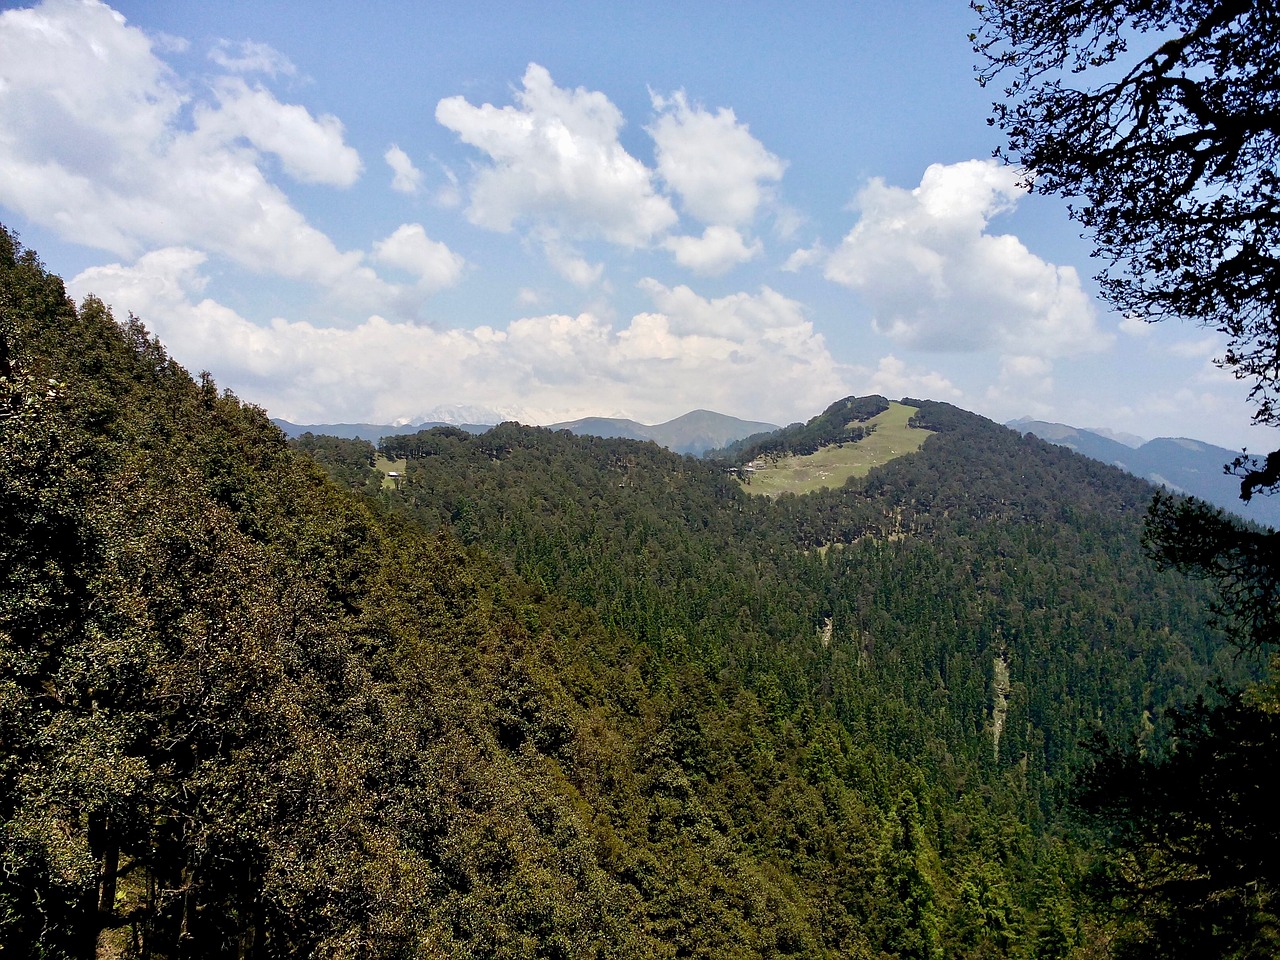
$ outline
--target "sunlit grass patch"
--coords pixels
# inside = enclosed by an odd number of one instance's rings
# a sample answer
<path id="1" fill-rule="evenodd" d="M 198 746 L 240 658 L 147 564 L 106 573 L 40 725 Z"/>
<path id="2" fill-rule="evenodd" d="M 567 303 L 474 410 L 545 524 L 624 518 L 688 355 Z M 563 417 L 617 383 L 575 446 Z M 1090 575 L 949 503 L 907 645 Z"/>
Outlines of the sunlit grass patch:
<path id="1" fill-rule="evenodd" d="M 379 454 L 375 458 L 375 468 L 383 474 L 382 489 L 395 489 L 397 479 L 403 478 L 407 465 L 407 459 L 391 460 Z M 397 473 L 398 477 L 391 477 L 392 473 Z"/>
<path id="2" fill-rule="evenodd" d="M 831 444 L 807 456 L 788 456 L 773 460 L 763 460 L 755 464 L 757 468 L 744 483 L 750 493 L 774 496 L 787 492 L 798 494 L 812 493 L 824 488 L 838 488 L 851 478 L 865 476 L 872 468 L 919 449 L 923 441 L 933 432 L 911 426 L 909 422 L 918 409 L 891 401 L 889 409 L 868 421 L 866 426 L 874 426 L 874 431 L 856 443 Z"/>

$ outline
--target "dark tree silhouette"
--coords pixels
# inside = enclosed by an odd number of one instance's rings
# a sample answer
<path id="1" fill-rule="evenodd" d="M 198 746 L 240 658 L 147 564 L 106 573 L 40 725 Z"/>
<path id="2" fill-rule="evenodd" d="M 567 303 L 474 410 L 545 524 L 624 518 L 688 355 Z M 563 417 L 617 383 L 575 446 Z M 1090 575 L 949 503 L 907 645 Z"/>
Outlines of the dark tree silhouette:
<path id="1" fill-rule="evenodd" d="M 1133 3 L 1114 0 L 996 0 L 972 4 L 982 23 L 972 42 L 984 62 L 978 76 L 984 84 L 999 78 L 1006 83 L 990 120 L 1008 135 L 1008 157 L 1025 167 L 1034 190 L 1083 200 L 1070 211 L 1095 240 L 1096 254 L 1108 264 L 1100 277 L 1104 295 L 1118 310 L 1149 320 L 1185 317 L 1223 332 L 1231 341 L 1220 363 L 1251 384 L 1256 421 L 1280 423 L 1276 392 L 1280 376 L 1280 33 L 1280 7 L 1251 0 L 1142 0 Z"/>
<path id="2" fill-rule="evenodd" d="M 1220 365 L 1248 383 L 1255 422 L 1280 426 L 1280 7 L 1251 0 L 1077 0 L 995 0 L 971 4 L 981 22 L 971 39 L 980 58 L 979 81 L 1006 83 L 990 121 L 1008 135 L 1007 158 L 1022 165 L 1034 190 L 1074 198 L 1071 214 L 1087 230 L 1105 267 L 1099 277 L 1103 294 L 1115 308 L 1146 320 L 1185 319 L 1216 329 L 1229 339 Z M 1103 823 L 1115 850 L 1102 901 L 1118 909 L 1121 955 L 1157 957 L 1247 957 L 1276 955 L 1274 823 L 1264 799 L 1278 752 L 1274 686 L 1247 702 L 1238 699 L 1189 713 L 1167 757 L 1152 759 L 1133 751 L 1109 751 L 1094 768 L 1082 801 Z M 1240 648 L 1258 650 L 1276 644 L 1280 534 L 1239 525 L 1208 505 L 1159 497 L 1149 513 L 1145 543 L 1156 561 L 1217 584 L 1219 616 Z M 1226 468 L 1242 478 L 1242 499 L 1280 487 L 1279 450 L 1264 459 L 1243 455 Z"/>

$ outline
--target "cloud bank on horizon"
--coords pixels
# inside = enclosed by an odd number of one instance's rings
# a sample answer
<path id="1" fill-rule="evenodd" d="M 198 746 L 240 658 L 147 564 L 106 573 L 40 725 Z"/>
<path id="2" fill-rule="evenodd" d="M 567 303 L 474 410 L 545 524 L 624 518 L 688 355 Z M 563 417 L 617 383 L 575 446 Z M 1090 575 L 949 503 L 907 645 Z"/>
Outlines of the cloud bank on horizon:
<path id="1" fill-rule="evenodd" d="M 788 198 L 788 177 L 799 165 L 783 143 L 764 144 L 732 106 L 707 107 L 688 89 L 646 90 L 648 113 L 630 117 L 602 90 L 559 84 L 549 66 L 531 61 L 499 104 L 442 89 L 430 118 L 402 119 L 402 134 L 379 142 L 347 118 L 308 104 L 309 83 L 287 54 L 259 40 L 188 40 L 129 20 L 97 0 L 49 0 L 0 14 L 0 216 L 89 252 L 69 288 L 140 316 L 184 365 L 213 371 L 219 382 L 278 415 L 300 422 L 414 420 L 446 406 L 484 407 L 500 416 L 544 423 L 590 415 L 623 415 L 654 423 L 698 406 L 776 422 L 808 417 L 842 394 L 876 392 L 950 400 L 998 417 L 1083 410 L 1089 366 L 1152 339 L 1101 314 L 1073 264 L 1055 264 L 995 224 L 1016 211 L 1025 194 L 1021 173 L 987 158 L 923 164 L 918 185 L 897 187 L 874 175 L 848 181 L 852 202 L 845 210 L 805 210 Z M 1239 402 L 1204 347 L 1165 350 L 1201 371 L 1177 388 L 1110 404 L 1112 424 L 1132 429 L 1181 407 L 1211 416 Z M 411 149 L 411 127 L 432 124 L 440 155 Z M 362 205 L 382 211 L 381 217 L 343 217 Z"/>

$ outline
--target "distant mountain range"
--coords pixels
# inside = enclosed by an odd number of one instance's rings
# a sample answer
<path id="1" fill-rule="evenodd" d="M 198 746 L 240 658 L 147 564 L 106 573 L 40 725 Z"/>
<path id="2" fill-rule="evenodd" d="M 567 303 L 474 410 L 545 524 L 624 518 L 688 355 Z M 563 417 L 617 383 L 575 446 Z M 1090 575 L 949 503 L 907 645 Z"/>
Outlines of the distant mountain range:
<path id="1" fill-rule="evenodd" d="M 1010 428 L 1071 449 L 1086 456 L 1120 467 L 1128 472 L 1173 491 L 1197 497 L 1238 515 L 1262 524 L 1280 527 L 1280 503 L 1269 497 L 1257 496 L 1247 505 L 1239 499 L 1240 479 L 1224 473 L 1224 467 L 1238 455 L 1237 451 L 1186 438 L 1160 438 L 1143 442 L 1141 438 L 1095 429 L 1078 428 L 1067 425 L 1023 418 L 1005 424 Z"/>
<path id="2" fill-rule="evenodd" d="M 279 418 L 272 418 L 272 422 L 291 439 L 299 437 L 306 433 L 350 439 L 366 440 L 376 445 L 382 437 L 410 434 L 440 426 L 454 426 L 473 434 L 479 434 L 491 429 L 492 424 L 451 423 L 443 421 L 429 421 L 420 423 L 395 425 L 359 423 L 295 424 Z"/>
<path id="3" fill-rule="evenodd" d="M 774 424 L 749 421 L 705 410 L 695 410 L 669 421 L 656 425 L 646 425 L 627 419 L 593 417 L 549 425 L 549 429 L 564 429 L 576 434 L 652 441 L 674 452 L 698 455 L 755 434 L 775 431 L 781 428 Z"/>
<path id="4" fill-rule="evenodd" d="M 779 429 L 775 424 L 749 421 L 705 410 L 695 410 L 662 424 L 646 425 L 629 419 L 593 417 L 552 424 L 547 429 L 568 430 L 574 434 L 651 441 L 676 453 L 698 455 L 752 435 Z M 482 433 L 491 428 L 492 424 L 454 423 L 435 421 L 404 425 L 352 424 L 348 423 L 303 425 L 276 418 L 272 421 L 291 439 L 308 432 L 347 439 L 361 439 L 376 443 L 383 437 L 409 434 L 439 426 L 455 426 L 471 433 Z"/>
<path id="5" fill-rule="evenodd" d="M 1140 437 L 1100 428 L 1079 428 L 1064 424 L 1024 418 L 1006 423 L 1009 428 L 1066 447 L 1081 454 L 1112 465 L 1172 491 L 1194 496 L 1258 523 L 1280 528 L 1280 503 L 1261 495 L 1247 505 L 1239 500 L 1239 479 L 1224 473 L 1223 468 L 1238 452 L 1188 438 L 1160 438 L 1146 442 Z M 695 410 L 661 424 L 649 425 L 625 418 L 590 417 L 548 425 L 548 429 L 569 431 L 574 434 L 651 441 L 674 452 L 698 456 L 751 436 L 781 430 L 776 424 L 746 420 L 706 410 Z M 432 421 L 401 425 L 357 423 L 297 424 L 277 418 L 272 421 L 293 439 L 307 432 L 376 443 L 383 437 L 414 433 L 438 426 L 454 426 L 476 435 L 491 429 L 491 424 Z"/>

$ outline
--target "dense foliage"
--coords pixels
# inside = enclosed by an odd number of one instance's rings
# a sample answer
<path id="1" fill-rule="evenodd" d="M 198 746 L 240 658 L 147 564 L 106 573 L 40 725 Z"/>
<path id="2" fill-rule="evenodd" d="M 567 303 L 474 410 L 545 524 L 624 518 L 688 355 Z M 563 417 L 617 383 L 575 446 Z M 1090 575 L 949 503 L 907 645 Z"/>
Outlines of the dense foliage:
<path id="1" fill-rule="evenodd" d="M 1008 134 L 1011 151 L 1034 175 L 1035 189 L 1085 200 L 1072 210 L 1109 266 L 1101 278 L 1105 295 L 1127 314 L 1153 320 L 1179 317 L 1216 329 L 1229 339 L 1221 365 L 1249 384 L 1255 422 L 1280 425 L 1280 123 L 1280 10 L 1251 0 L 1051 3 L 1023 0 L 971 3 L 981 20 L 974 47 L 985 60 L 979 79 L 1004 78 L 1008 84 L 991 120 Z M 1201 709 L 1181 729 L 1168 758 L 1135 755 L 1121 747 L 1098 763 L 1084 805 L 1110 826 L 1116 855 L 1103 896 L 1121 917 L 1120 953 L 1134 957 L 1271 957 L 1276 951 L 1275 824 L 1258 810 L 1268 774 L 1280 756 L 1274 730 L 1280 699 L 1273 683 L 1251 699 Z M 1151 512 L 1145 540 L 1157 561 L 1215 585 L 1217 615 L 1237 647 L 1254 651 L 1276 649 L 1280 533 L 1241 525 L 1207 504 L 1161 498 Z M 1241 454 L 1230 467 L 1241 479 L 1241 499 L 1280 492 L 1280 450 L 1263 457 Z"/>
<path id="2" fill-rule="evenodd" d="M 306 432 L 293 441 L 294 448 L 305 452 L 318 464 L 323 467 L 332 480 L 346 489 L 369 496 L 375 495 L 383 486 L 383 474 L 375 468 L 377 450 L 370 441 L 346 439 Z"/>
<path id="3" fill-rule="evenodd" d="M 415 449 L 402 490 L 387 500 L 432 527 L 444 526 L 509 558 L 520 573 L 595 609 L 605 623 L 632 634 L 671 657 L 689 649 L 752 688 L 775 683 L 787 706 L 827 711 L 879 752 L 915 762 L 931 748 L 954 777 L 997 780 L 1015 767 L 1041 822 L 1082 740 L 1099 728 L 1125 737 L 1220 671 L 1240 679 L 1241 665 L 1215 653 L 1217 640 L 1204 626 L 1201 601 L 1176 575 L 1160 574 L 1142 552 L 1139 535 L 1151 488 L 1120 472 L 941 404 L 923 402 L 916 421 L 937 433 L 919 455 L 903 457 L 840 491 L 769 500 L 751 496 L 716 468 L 648 446 L 506 425 L 479 437 L 433 430 L 399 443 L 397 453 Z M 1000 742 L 993 734 L 992 691 L 997 660 L 1011 672 Z"/>
<path id="4" fill-rule="evenodd" d="M 648 445 L 504 425 L 478 437 L 444 428 L 393 441 L 410 462 L 400 490 L 382 490 L 367 443 L 310 437 L 289 445 L 260 411 L 185 373 L 135 319 L 118 325 L 98 300 L 77 307 L 31 253 L 0 232 L 0 944 L 17 957 L 1060 957 L 1107 942 L 1074 893 L 1089 850 L 1061 828 L 1059 803 L 1083 738 L 1101 729 L 1165 752 L 1164 710 L 1199 693 L 1214 671 L 1240 674 L 1203 618 L 1199 594 L 1142 557 L 1137 533 L 1148 488 L 1118 472 L 940 404 L 920 403 L 918 420 L 936 433 L 923 448 L 841 491 L 772 500 L 748 495 L 721 468 Z"/>
<path id="5" fill-rule="evenodd" d="M 1109 847 L 1109 856 L 1094 878 L 1095 897 L 1118 916 L 1117 956 L 1134 958 L 1275 957 L 1280 951 L 1280 914 L 1274 893 L 1280 885 L 1280 823 L 1276 820 L 1272 775 L 1280 741 L 1280 714 L 1237 696 L 1213 707 L 1200 702 L 1178 712 L 1173 730 L 1177 748 L 1153 762 L 1133 749 L 1103 750 L 1083 781 L 1078 800 L 1086 814 L 1100 827 Z"/>

